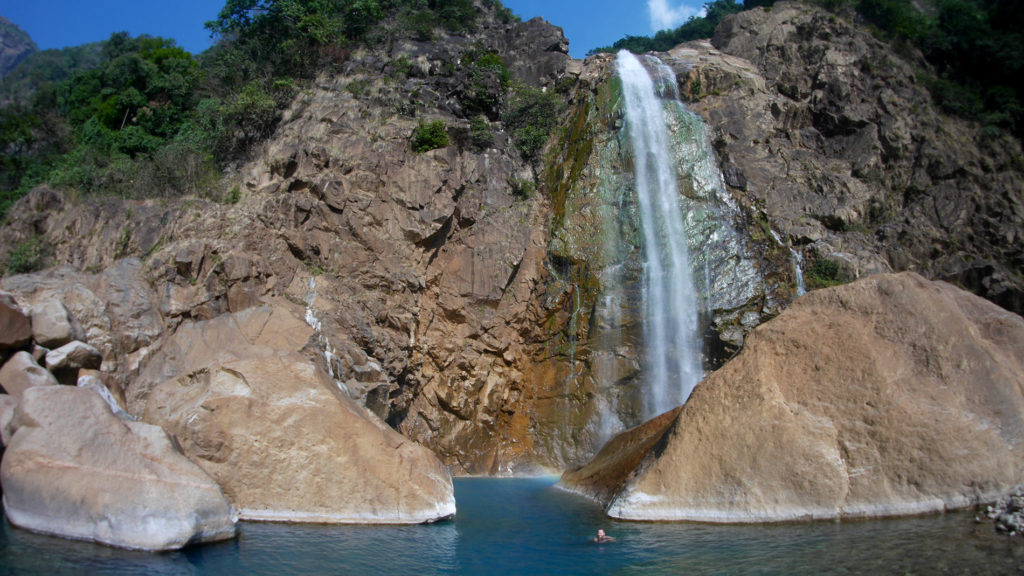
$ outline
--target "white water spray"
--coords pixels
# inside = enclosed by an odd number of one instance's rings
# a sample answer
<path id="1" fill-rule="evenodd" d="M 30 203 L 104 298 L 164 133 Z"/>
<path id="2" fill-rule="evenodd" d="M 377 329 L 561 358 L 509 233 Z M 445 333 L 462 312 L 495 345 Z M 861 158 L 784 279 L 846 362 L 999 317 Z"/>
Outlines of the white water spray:
<path id="1" fill-rule="evenodd" d="M 784 243 L 778 234 L 772 229 L 771 234 L 779 245 L 787 247 L 791 254 L 793 264 L 796 283 L 796 297 L 806 294 L 806 287 L 803 276 L 802 267 L 802 253 L 798 251 L 791 246 Z"/>
<path id="2" fill-rule="evenodd" d="M 677 177 L 660 93 L 673 98 L 675 82 L 670 70 L 655 60 L 657 85 L 637 57 L 626 51 L 621 51 L 616 60 L 618 74 L 622 81 L 627 125 L 634 158 L 635 185 L 643 231 L 644 249 L 644 330 L 646 357 L 645 417 L 651 417 L 684 403 L 701 377 L 701 343 L 698 330 L 698 310 L 677 186 Z"/>

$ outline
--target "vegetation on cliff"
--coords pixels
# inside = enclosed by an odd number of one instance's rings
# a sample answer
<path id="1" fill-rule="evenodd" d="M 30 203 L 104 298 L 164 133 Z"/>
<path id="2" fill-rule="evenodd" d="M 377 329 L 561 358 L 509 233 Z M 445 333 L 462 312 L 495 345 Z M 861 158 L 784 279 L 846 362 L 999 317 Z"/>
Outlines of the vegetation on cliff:
<path id="1" fill-rule="evenodd" d="M 324 70 L 342 68 L 356 48 L 385 46 L 400 38 L 428 41 L 438 34 L 465 34 L 475 29 L 479 15 L 473 0 L 228 0 L 217 17 L 206 26 L 217 39 L 216 46 L 196 57 L 169 39 L 116 33 L 100 45 L 45 52 L 0 84 L 0 154 L 0 217 L 29 189 L 43 182 L 91 193 L 131 197 L 211 193 L 221 168 L 244 158 L 255 144 L 270 136 L 284 108 L 308 81 Z M 502 90 L 508 85 L 508 72 L 495 54 L 481 53 L 464 67 L 478 76 L 496 75 Z M 483 89 L 463 97 L 468 113 L 496 116 L 499 94 Z M 508 22 L 517 18 L 496 0 L 483 0 L 498 21 Z M 482 80 L 472 86 L 487 86 Z"/>
<path id="2" fill-rule="evenodd" d="M 909 0 L 808 0 L 836 12 L 849 14 L 871 26 L 877 35 L 903 49 L 918 49 L 933 69 L 922 75 L 934 98 L 947 112 L 979 121 L 991 129 L 1006 129 L 1020 137 L 1024 133 L 1024 8 L 1018 0 L 932 0 L 922 3 Z M 776 0 L 714 0 L 704 5 L 704 15 L 692 17 L 678 29 L 661 31 L 651 37 L 626 36 L 612 45 L 596 49 L 591 52 L 611 52 L 626 49 L 636 53 L 667 50 L 682 42 L 712 37 L 719 22 L 728 15 L 760 6 L 770 7 Z"/>

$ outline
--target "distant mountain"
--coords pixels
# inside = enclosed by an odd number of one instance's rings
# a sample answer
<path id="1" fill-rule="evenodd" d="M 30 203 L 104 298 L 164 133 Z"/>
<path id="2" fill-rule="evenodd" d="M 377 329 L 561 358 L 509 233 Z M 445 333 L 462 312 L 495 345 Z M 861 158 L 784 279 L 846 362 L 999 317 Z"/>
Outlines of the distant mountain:
<path id="1" fill-rule="evenodd" d="M 0 15 L 0 79 L 12 70 L 23 60 L 32 53 L 37 52 L 38 48 L 29 35 L 7 19 Z"/>

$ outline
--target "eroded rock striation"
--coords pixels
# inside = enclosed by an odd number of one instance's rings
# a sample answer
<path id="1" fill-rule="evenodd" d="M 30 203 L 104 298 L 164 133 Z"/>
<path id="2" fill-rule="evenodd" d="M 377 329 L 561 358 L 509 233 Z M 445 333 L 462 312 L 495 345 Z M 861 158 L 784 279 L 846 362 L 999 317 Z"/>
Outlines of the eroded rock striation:
<path id="1" fill-rule="evenodd" d="M 114 546 L 148 550 L 170 550 L 191 544 L 235 537 L 235 519 L 230 505 L 212 478 L 178 451 L 170 437 L 159 426 L 125 421 L 114 416 L 100 396 L 90 390 L 64 386 L 27 389 L 18 404 L 10 427 L 14 430 L 0 464 L 4 510 L 11 524 L 37 532 L 103 543 Z"/>
<path id="2" fill-rule="evenodd" d="M 1019 351 L 1024 348 L 1024 319 L 987 301 L 943 282 L 930 282 L 911 272 L 894 275 L 878 275 L 841 287 L 811 292 L 777 317 L 754 330 L 740 355 L 701 383 L 655 446 L 640 445 L 644 458 L 626 477 L 583 470 L 567 474 L 562 481 L 576 490 L 600 497 L 610 516 L 627 519 L 749 522 L 817 518 L 877 516 L 916 513 L 962 507 L 999 497 L 1018 483 L 1024 468 L 1024 366 Z"/>

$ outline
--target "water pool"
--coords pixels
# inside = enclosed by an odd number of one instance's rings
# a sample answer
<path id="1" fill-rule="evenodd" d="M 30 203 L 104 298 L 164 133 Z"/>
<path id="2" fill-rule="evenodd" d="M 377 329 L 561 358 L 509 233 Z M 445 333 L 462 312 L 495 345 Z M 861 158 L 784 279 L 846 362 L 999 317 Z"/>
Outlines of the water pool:
<path id="1" fill-rule="evenodd" d="M 524 479 L 462 478 L 455 481 L 458 515 L 455 520 L 426 526 L 372 527 L 241 523 L 238 540 L 159 554 L 126 551 L 32 534 L 4 524 L 0 533 L 0 574 L 355 574 L 463 575 L 518 574 L 575 575 L 592 574 L 654 575 L 667 574 L 1024 574 L 1024 538 L 997 535 L 990 523 L 975 524 L 971 512 L 887 520 L 743 526 L 618 522 L 607 519 L 593 502 L 556 488 L 554 478 Z M 599 527 L 617 539 L 602 546 L 589 541 Z"/>

